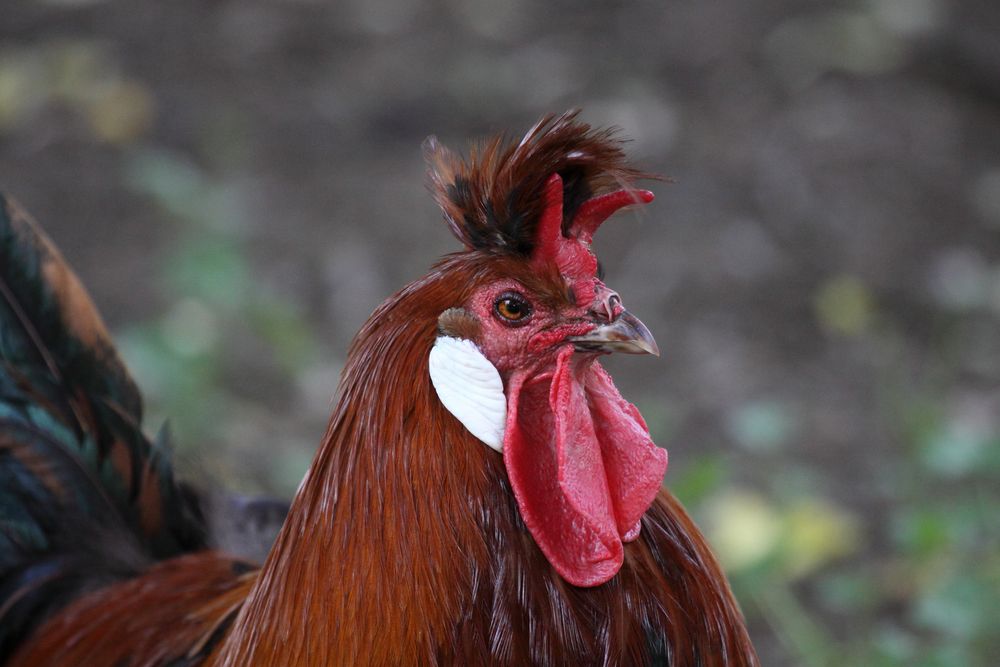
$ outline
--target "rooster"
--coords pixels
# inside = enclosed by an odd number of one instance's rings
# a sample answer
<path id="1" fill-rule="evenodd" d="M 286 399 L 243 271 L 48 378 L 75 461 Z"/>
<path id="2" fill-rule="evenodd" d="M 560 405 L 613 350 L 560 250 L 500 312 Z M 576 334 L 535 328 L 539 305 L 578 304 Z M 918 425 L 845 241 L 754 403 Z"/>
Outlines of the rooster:
<path id="1" fill-rule="evenodd" d="M 675 499 L 661 485 L 667 466 L 667 452 L 653 444 L 640 413 L 620 395 L 598 358 L 611 352 L 658 354 L 652 335 L 604 282 L 590 243 L 598 226 L 622 206 L 649 203 L 654 195 L 633 185 L 646 176 L 629 165 L 615 133 L 586 126 L 574 112 L 543 118 L 516 144 L 499 138 L 477 145 L 464 160 L 429 138 L 425 145 L 432 189 L 451 231 L 464 245 L 378 307 L 352 342 L 329 427 L 262 567 L 206 547 L 210 543 L 197 496 L 174 479 L 165 436 L 150 441 L 141 430 L 141 399 L 85 290 L 41 230 L 9 199 L 0 204 L 0 658 L 8 665 L 196 665 L 284 667 L 302 665 L 757 665 L 757 659 L 727 582 L 703 537 Z"/>

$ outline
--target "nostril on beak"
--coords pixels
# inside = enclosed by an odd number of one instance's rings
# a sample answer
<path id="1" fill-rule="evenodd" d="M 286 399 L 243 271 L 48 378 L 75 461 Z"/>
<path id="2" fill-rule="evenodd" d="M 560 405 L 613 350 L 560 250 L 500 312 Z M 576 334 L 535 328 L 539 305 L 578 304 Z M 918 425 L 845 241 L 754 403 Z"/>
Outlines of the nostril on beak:
<path id="1" fill-rule="evenodd" d="M 604 310 L 600 314 L 605 316 L 608 322 L 613 322 L 624 309 L 622 303 L 620 296 L 615 292 L 608 290 L 601 302 L 601 310 Z"/>

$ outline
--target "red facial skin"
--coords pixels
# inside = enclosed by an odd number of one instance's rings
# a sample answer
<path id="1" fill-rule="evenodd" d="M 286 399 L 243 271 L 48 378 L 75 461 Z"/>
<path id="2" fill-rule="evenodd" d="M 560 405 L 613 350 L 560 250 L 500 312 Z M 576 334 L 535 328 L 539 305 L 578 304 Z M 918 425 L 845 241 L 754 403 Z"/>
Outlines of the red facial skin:
<path id="1" fill-rule="evenodd" d="M 594 329 L 595 325 L 589 313 L 590 308 L 568 303 L 564 307 L 555 308 L 534 297 L 526 287 L 513 279 L 501 279 L 490 284 L 475 294 L 465 307 L 480 321 L 482 331 L 477 343 L 483 353 L 497 369 L 506 383 L 512 370 L 536 369 L 543 364 L 553 364 L 556 348 L 570 336 L 582 335 Z M 496 311 L 496 303 L 504 294 L 519 293 L 531 307 L 531 314 L 519 322 L 505 321 Z"/>

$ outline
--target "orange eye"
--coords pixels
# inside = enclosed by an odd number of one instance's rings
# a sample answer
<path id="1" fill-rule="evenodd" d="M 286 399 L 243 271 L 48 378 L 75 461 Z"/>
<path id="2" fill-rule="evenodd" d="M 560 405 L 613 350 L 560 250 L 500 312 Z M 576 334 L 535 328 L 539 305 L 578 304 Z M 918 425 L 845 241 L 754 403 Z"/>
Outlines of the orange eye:
<path id="1" fill-rule="evenodd" d="M 521 294 L 514 292 L 507 292 L 498 297 L 494 304 L 494 311 L 502 321 L 508 324 L 518 324 L 525 323 L 532 313 L 532 309 L 530 304 Z"/>

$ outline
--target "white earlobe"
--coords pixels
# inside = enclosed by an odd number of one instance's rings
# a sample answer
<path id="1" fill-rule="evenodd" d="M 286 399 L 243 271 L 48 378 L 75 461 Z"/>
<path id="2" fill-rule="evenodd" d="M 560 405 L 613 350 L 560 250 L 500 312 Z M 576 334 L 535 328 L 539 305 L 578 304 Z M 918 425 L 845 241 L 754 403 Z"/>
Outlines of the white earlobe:
<path id="1" fill-rule="evenodd" d="M 502 451 L 506 414 L 506 399 L 501 378 L 497 370 L 472 341 L 446 336 L 439 336 L 429 354 L 429 372 L 432 384 L 442 404 L 472 434 L 494 450 Z"/>

